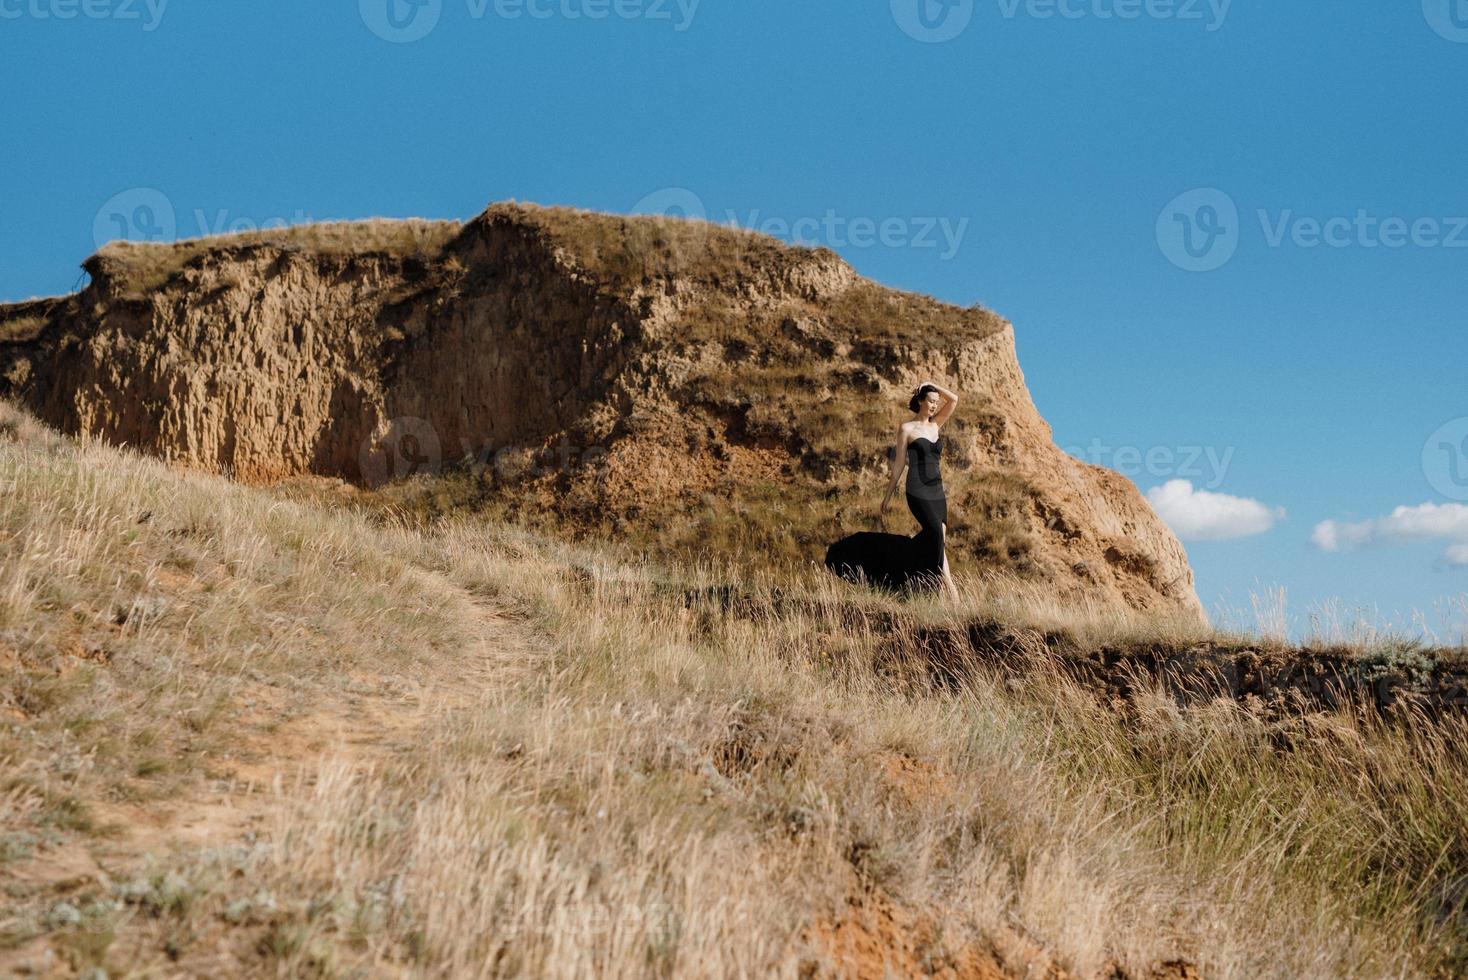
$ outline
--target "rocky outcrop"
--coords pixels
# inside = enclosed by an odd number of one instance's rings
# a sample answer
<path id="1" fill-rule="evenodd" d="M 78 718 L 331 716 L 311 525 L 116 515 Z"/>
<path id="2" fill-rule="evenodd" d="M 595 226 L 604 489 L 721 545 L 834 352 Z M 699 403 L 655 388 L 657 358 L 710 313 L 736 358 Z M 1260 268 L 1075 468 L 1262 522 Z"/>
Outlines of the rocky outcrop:
<path id="1" fill-rule="evenodd" d="M 985 309 L 954 307 L 864 281 L 830 250 L 792 248 L 753 233 L 676 219 L 629 218 L 506 203 L 462 226 L 416 224 L 411 235 L 379 223 L 296 229 L 172 245 L 111 245 L 87 262 L 91 283 L 75 296 L 0 308 L 0 391 L 56 426 L 252 482 L 316 473 L 370 488 L 423 471 L 439 475 L 437 497 L 579 532 L 616 534 L 658 549 L 712 551 L 764 560 L 815 560 L 834 537 L 868 523 L 886 477 L 886 453 L 912 387 L 928 376 L 942 379 L 964 396 L 944 446 L 953 560 L 1051 583 L 1059 596 L 1143 609 L 1200 611 L 1184 549 L 1125 477 L 1062 453 L 1028 395 L 1009 324 Z"/>

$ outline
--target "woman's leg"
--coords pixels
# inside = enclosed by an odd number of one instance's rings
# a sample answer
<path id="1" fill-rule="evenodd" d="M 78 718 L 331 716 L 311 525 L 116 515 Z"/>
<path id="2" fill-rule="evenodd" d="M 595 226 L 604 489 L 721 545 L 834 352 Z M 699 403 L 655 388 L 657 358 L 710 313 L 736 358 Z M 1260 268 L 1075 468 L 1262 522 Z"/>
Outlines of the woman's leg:
<path id="1" fill-rule="evenodd" d="M 949 571 L 949 566 L 946 554 L 946 522 L 941 525 L 942 563 L 942 581 L 949 598 L 955 602 L 959 600 L 959 593 Z"/>

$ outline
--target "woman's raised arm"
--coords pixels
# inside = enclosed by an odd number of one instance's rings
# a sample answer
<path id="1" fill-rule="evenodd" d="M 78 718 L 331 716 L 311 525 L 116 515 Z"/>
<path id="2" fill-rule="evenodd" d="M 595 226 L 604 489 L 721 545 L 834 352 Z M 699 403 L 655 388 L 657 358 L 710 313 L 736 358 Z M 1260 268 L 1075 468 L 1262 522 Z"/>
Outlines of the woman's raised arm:
<path id="1" fill-rule="evenodd" d="M 952 414 L 959 400 L 959 396 L 954 392 L 932 381 L 928 381 L 923 383 L 935 389 L 943 400 L 943 404 L 932 420 L 935 424 L 940 426 L 945 423 Z"/>

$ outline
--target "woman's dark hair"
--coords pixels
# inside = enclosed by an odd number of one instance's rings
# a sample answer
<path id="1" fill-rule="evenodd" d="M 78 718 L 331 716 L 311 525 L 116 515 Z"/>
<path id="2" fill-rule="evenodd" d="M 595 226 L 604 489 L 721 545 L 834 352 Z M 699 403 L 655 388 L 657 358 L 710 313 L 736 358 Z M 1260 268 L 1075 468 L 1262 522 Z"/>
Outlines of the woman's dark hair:
<path id="1" fill-rule="evenodd" d="M 938 390 L 934 385 L 923 385 L 913 396 L 909 404 L 910 411 L 917 413 L 920 404 L 928 393 Z"/>

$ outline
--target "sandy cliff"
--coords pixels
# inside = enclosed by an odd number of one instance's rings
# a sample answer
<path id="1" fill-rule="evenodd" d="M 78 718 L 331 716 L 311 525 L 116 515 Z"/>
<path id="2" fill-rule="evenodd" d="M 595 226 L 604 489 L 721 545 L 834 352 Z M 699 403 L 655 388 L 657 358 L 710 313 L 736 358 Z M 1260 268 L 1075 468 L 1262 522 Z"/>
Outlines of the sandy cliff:
<path id="1" fill-rule="evenodd" d="M 315 473 L 371 487 L 415 471 L 449 471 L 454 498 L 571 531 L 619 535 L 670 549 L 718 548 L 783 560 L 818 559 L 826 542 L 869 523 L 885 477 L 885 452 L 913 384 L 938 376 L 964 396 L 944 447 L 954 565 L 1002 570 L 1049 583 L 1063 596 L 1201 613 L 1184 550 L 1126 477 L 1063 454 L 1028 395 L 1009 324 L 985 309 L 952 307 L 865 281 L 831 251 L 790 248 L 764 236 L 705 224 L 503 204 L 465 224 L 380 222 L 308 228 L 169 245 L 112 245 L 87 261 L 91 284 L 73 296 L 0 308 L 0 391 L 66 432 L 82 432 L 251 482 Z"/>

